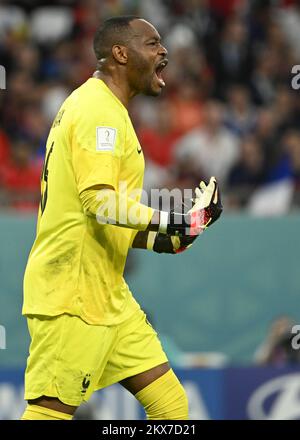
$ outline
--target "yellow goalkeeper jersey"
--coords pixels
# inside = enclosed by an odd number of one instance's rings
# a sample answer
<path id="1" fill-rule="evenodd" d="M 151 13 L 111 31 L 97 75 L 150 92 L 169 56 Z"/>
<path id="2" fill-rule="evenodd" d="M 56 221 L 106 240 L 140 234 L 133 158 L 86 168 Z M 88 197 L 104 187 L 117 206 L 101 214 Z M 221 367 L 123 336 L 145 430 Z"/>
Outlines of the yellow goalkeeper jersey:
<path id="1" fill-rule="evenodd" d="M 24 293 L 23 314 L 53 316 L 65 313 L 79 316 L 89 324 L 104 325 L 114 325 L 124 321 L 139 308 L 122 276 L 128 251 L 135 234 L 135 230 L 111 225 L 101 225 L 93 218 L 85 215 L 79 196 L 82 191 L 98 184 L 110 185 L 119 191 L 119 183 L 126 184 L 128 193 L 142 188 L 144 171 L 144 157 L 126 108 L 101 79 L 91 78 L 70 95 L 62 105 L 54 121 L 48 137 L 45 159 L 41 182 L 42 196 L 38 217 L 36 238 L 29 256 L 24 278 Z"/>

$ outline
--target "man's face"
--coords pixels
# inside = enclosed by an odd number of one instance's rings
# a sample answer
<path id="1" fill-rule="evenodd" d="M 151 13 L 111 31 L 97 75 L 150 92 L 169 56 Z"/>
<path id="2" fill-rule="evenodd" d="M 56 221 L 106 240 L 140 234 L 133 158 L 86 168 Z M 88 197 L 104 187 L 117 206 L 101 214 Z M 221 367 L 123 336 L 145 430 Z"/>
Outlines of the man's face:
<path id="1" fill-rule="evenodd" d="M 155 28 L 149 23 L 141 19 L 136 19 L 131 22 L 130 25 L 133 32 L 133 36 L 130 40 L 128 47 L 128 78 L 131 88 L 137 93 L 142 93 L 146 95 L 156 96 L 160 94 L 162 89 L 165 85 L 162 77 L 161 72 L 168 62 L 167 58 L 167 51 L 161 44 L 160 36 Z"/>

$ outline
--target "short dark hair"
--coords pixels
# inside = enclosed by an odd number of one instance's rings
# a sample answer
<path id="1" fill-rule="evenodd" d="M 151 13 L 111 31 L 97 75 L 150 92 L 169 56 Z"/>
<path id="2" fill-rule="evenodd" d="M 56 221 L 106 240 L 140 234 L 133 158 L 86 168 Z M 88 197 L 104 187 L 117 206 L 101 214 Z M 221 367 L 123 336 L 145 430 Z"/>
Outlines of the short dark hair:
<path id="1" fill-rule="evenodd" d="M 137 19 L 140 19 L 140 17 L 132 15 L 122 16 L 114 17 L 107 19 L 97 31 L 95 35 L 93 44 L 94 50 L 97 60 L 108 57 L 110 53 L 112 46 L 116 44 L 126 44 L 130 35 L 130 22 Z"/>

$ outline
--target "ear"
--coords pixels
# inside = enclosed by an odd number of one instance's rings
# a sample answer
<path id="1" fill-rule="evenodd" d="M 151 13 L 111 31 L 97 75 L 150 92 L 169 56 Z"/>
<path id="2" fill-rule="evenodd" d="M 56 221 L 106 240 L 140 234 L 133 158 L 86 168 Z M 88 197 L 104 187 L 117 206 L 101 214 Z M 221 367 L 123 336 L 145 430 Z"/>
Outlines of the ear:
<path id="1" fill-rule="evenodd" d="M 118 45 L 114 45 L 112 48 L 112 54 L 114 58 L 118 63 L 123 65 L 127 64 L 128 58 L 127 46 Z"/>

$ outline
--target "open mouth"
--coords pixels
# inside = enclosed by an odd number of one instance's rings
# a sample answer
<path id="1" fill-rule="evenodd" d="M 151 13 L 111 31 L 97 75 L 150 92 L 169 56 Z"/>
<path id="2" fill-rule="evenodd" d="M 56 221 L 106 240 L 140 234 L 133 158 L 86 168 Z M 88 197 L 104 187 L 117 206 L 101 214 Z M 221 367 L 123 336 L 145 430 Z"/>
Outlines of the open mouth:
<path id="1" fill-rule="evenodd" d="M 162 73 L 163 69 L 167 66 L 168 62 L 168 60 L 167 59 L 163 59 L 156 67 L 155 72 L 158 82 L 161 87 L 164 87 L 165 85 L 165 83 L 162 77 Z"/>

